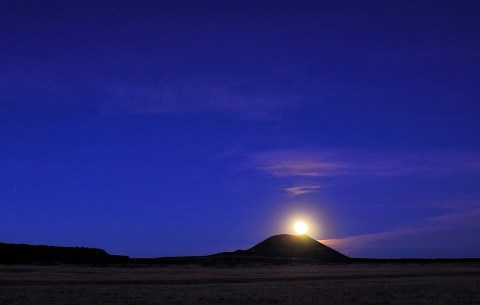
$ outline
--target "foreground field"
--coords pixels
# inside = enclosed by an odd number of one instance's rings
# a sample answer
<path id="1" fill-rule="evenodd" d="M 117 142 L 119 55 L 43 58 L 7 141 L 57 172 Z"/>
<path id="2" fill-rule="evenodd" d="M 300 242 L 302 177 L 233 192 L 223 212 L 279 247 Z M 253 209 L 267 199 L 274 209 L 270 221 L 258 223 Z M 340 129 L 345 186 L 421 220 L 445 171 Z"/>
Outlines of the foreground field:
<path id="1" fill-rule="evenodd" d="M 0 266 L 0 304 L 34 304 L 38 305 L 73 304 L 243 304 L 480 304 L 480 263 L 470 263 L 440 264 L 365 264 L 306 266 L 211 268 L 203 267 L 137 267 L 133 268 L 54 266 L 45 267 L 33 266 Z"/>

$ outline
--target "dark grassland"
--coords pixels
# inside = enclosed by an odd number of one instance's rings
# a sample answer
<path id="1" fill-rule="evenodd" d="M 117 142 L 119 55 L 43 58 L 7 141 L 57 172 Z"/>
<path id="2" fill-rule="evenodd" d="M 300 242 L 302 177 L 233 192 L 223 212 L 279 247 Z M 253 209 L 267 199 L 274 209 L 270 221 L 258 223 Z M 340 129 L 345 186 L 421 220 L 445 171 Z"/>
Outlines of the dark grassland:
<path id="1" fill-rule="evenodd" d="M 0 304 L 34 304 L 38 305 L 73 304 L 237 304 L 480 304 L 480 263 L 465 263 L 405 263 L 399 264 L 389 263 L 381 264 L 371 263 L 262 267 L 211 267 L 189 266 L 155 267 L 86 267 L 61 265 L 57 266 L 35 266 L 31 265 L 13 266 L 0 265 Z"/>

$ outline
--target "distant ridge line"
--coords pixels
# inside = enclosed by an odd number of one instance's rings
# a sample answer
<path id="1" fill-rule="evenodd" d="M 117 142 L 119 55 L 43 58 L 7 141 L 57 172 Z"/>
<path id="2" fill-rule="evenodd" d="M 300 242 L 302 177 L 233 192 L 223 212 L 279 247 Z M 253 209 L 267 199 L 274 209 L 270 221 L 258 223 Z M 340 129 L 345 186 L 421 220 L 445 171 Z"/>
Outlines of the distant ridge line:
<path id="1" fill-rule="evenodd" d="M 39 245 L 17 244 L 0 243 L 0 263 L 5 264 L 115 264 L 127 262 L 130 258 L 127 256 L 108 254 L 104 249 L 81 247 L 68 247 Z"/>
<path id="2" fill-rule="evenodd" d="M 300 236 L 282 234 L 273 236 L 246 250 L 239 250 L 232 252 L 224 252 L 203 256 L 189 256 L 146 258 L 132 258 L 122 255 L 111 255 L 102 249 L 83 247 L 70 247 L 39 245 L 0 243 L 0 264 L 6 265 L 25 264 L 50 265 L 62 264 L 95 265 L 140 266 L 157 265 L 161 266 L 174 265 L 234 266 L 296 265 L 301 264 L 360 264 L 364 263 L 369 264 L 393 264 L 416 263 L 420 264 L 441 263 L 453 263 L 480 262 L 480 258 L 434 258 L 430 259 L 420 258 L 381 259 L 369 258 L 350 258 L 333 249 L 328 247 L 306 235 Z"/>

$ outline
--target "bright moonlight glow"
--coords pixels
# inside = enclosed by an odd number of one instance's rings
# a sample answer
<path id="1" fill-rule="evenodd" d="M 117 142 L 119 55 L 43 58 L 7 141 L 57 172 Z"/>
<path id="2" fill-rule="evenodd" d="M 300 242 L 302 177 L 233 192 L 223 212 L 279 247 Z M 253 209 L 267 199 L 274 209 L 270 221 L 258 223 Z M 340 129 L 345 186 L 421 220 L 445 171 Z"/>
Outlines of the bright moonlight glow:
<path id="1" fill-rule="evenodd" d="M 297 221 L 294 225 L 294 227 L 295 231 L 299 234 L 303 234 L 307 233 L 308 229 L 308 227 L 306 223 L 302 221 Z"/>

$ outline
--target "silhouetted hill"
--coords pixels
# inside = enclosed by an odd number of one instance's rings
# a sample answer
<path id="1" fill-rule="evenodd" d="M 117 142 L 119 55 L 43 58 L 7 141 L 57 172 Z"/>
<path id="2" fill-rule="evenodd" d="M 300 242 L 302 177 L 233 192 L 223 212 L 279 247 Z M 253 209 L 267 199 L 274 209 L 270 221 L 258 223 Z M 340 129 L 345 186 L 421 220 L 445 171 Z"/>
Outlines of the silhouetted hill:
<path id="1" fill-rule="evenodd" d="M 292 264 L 346 262 L 350 260 L 350 258 L 330 248 L 306 235 L 294 235 L 283 234 L 270 237 L 251 248 L 244 250 L 239 250 L 232 252 L 224 252 L 207 256 L 179 257 L 168 257 L 153 259 L 137 259 L 136 261 L 140 263 L 179 264 L 184 264 L 189 263 L 193 264 L 214 265 L 279 265 Z"/>
<path id="2" fill-rule="evenodd" d="M 238 250 L 234 252 L 226 252 L 217 254 L 212 256 L 225 261 L 237 262 L 241 264 L 248 262 L 263 264 L 291 264 L 314 263 L 347 262 L 350 258 L 330 248 L 306 235 L 296 235 L 283 234 L 270 237 L 249 249 L 245 250 Z"/>
<path id="3" fill-rule="evenodd" d="M 270 237 L 251 248 L 244 251 L 244 253 L 261 256 L 272 257 L 297 258 L 312 259 L 324 261 L 343 261 L 349 259 L 348 257 L 334 250 L 312 238 L 307 235 L 296 235 L 283 234 Z"/>
<path id="4" fill-rule="evenodd" d="M 62 263 L 73 264 L 115 264 L 127 262 L 130 258 L 126 256 L 112 255 L 101 249 L 78 247 L 64 247 L 37 245 L 15 244 L 0 243 L 0 263 L 5 264 L 58 264 Z"/>

